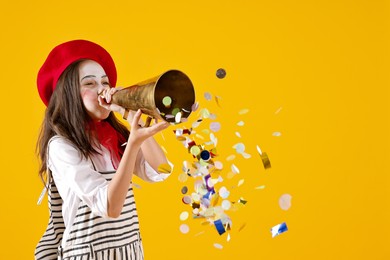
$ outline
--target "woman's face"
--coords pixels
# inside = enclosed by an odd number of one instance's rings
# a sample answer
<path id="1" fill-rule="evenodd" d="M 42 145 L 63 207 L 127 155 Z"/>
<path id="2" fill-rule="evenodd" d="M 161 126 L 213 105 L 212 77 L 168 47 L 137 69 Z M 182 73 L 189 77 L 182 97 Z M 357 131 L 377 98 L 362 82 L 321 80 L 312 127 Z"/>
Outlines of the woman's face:
<path id="1" fill-rule="evenodd" d="M 95 121 L 105 120 L 109 115 L 110 111 L 106 109 L 99 105 L 98 100 L 98 93 L 102 92 L 105 89 L 110 87 L 108 78 L 104 70 L 101 65 L 94 61 L 90 60 L 85 60 L 80 63 L 79 68 L 79 78 L 81 98 L 89 116 Z"/>

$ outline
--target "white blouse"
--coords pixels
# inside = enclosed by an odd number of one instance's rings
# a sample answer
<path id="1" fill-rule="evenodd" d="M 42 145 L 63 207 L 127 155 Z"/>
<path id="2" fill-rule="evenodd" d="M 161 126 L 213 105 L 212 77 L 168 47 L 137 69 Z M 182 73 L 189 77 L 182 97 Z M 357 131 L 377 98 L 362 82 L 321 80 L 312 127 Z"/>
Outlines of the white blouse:
<path id="1" fill-rule="evenodd" d="M 109 150 L 102 146 L 98 150 L 100 154 L 93 154 L 90 159 L 84 159 L 71 143 L 64 138 L 59 136 L 55 136 L 50 140 L 48 150 L 48 167 L 51 171 L 54 180 L 59 193 L 63 201 L 62 211 L 65 227 L 71 227 L 74 221 L 79 204 L 81 200 L 85 202 L 94 214 L 104 217 L 108 217 L 107 213 L 108 197 L 107 193 L 108 189 L 108 182 L 99 172 L 115 171 L 111 162 Z M 159 173 L 154 170 L 145 159 L 141 150 L 137 156 L 134 170 L 134 174 L 146 181 L 151 182 L 159 182 L 165 180 L 170 174 Z M 68 229 L 64 233 L 64 238 L 66 238 Z"/>

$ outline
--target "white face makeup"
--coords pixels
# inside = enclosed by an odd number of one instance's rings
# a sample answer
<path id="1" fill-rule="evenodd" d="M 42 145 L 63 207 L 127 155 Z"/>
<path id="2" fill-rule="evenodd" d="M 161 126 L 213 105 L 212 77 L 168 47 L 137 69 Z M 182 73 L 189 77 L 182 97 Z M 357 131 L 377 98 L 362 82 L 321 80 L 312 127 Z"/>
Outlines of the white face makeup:
<path id="1" fill-rule="evenodd" d="M 102 92 L 105 89 L 110 87 L 109 80 L 104 70 L 101 65 L 94 61 L 90 60 L 86 60 L 81 62 L 79 66 L 79 72 L 80 92 L 83 102 L 89 116 L 95 121 L 100 121 L 105 119 L 109 116 L 110 111 L 100 106 L 98 102 L 98 93 Z"/>

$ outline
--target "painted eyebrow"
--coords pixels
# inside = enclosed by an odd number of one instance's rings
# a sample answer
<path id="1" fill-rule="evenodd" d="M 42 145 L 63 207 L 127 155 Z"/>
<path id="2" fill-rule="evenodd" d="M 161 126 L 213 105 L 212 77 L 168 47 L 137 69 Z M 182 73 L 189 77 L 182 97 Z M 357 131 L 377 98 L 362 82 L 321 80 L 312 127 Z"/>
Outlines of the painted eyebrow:
<path id="1" fill-rule="evenodd" d="M 84 76 L 81 80 L 81 81 L 87 78 L 94 78 L 97 76 L 91 75 L 86 75 L 88 76 Z M 108 76 L 107 75 L 104 75 L 100 78 L 104 78 Z"/>

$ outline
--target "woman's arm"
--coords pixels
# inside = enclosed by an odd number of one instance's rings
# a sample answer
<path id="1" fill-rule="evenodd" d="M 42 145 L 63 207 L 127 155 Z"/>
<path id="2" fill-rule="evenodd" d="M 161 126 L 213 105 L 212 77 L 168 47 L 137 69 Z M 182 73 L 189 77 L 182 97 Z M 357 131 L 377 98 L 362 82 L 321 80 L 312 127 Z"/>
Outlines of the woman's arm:
<path id="1" fill-rule="evenodd" d="M 145 154 L 148 154 L 148 158 L 155 164 L 157 164 L 165 158 L 165 157 L 161 149 L 153 138 L 153 135 L 163 130 L 169 126 L 169 123 L 165 122 L 160 122 L 151 126 L 146 128 L 143 128 L 137 124 L 142 114 L 139 109 L 135 114 L 131 124 L 131 132 L 123 156 L 116 172 L 108 187 L 108 216 L 113 217 L 118 217 L 121 213 L 131 181 L 133 172 L 134 172 L 135 163 L 139 149 L 146 149 Z M 154 151 L 159 151 L 159 156 L 155 155 L 156 158 L 151 159 L 154 155 L 149 153 Z"/>

